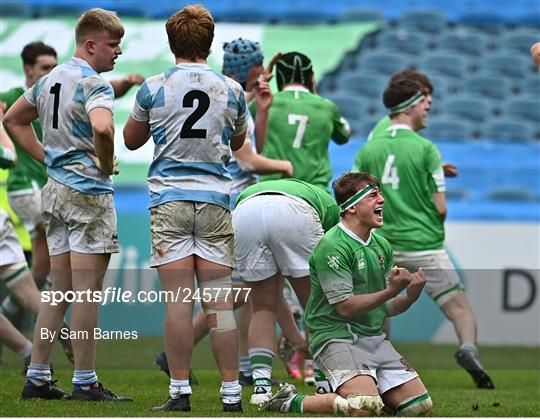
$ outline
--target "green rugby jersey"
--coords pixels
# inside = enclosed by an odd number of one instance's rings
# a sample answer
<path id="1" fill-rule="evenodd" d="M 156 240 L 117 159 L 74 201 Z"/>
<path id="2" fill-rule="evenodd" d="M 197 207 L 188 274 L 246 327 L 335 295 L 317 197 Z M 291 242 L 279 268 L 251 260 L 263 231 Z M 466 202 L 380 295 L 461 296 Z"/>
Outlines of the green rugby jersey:
<path id="1" fill-rule="evenodd" d="M 359 337 L 375 336 L 380 335 L 387 312 L 386 304 L 382 304 L 368 312 L 351 319 L 340 316 L 334 307 L 335 304 L 345 300 L 352 295 L 370 294 L 384 290 L 386 286 L 386 278 L 393 266 L 393 253 L 388 241 L 373 230 L 368 240 L 364 242 L 340 222 L 325 234 L 314 250 L 309 260 L 310 270 L 311 293 L 305 311 L 305 322 L 309 332 L 310 351 L 315 356 L 329 341 L 336 340 L 354 343 Z"/>
<path id="2" fill-rule="evenodd" d="M 327 231 L 338 223 L 340 219 L 340 210 L 334 199 L 329 195 L 327 191 L 317 186 L 295 179 L 284 179 L 280 180 L 274 180 L 261 182 L 250 186 L 242 191 L 238 197 L 236 203 L 238 205 L 242 201 L 252 196 L 270 192 L 276 192 L 285 195 L 302 199 L 315 209 L 319 216 L 324 231 Z"/>
<path id="3" fill-rule="evenodd" d="M 33 189 L 37 185 L 40 189 L 47 183 L 47 171 L 45 166 L 34 159 L 14 140 L 17 156 L 17 164 L 14 169 L 10 169 L 7 184 L 7 188 L 8 192 L 13 192 L 28 189 Z M 18 98 L 23 95 L 24 90 L 21 86 L 0 94 L 0 101 L 6 102 L 8 110 Z M 38 140 L 42 141 L 42 134 L 40 121 L 37 119 L 32 122 Z"/>
<path id="4" fill-rule="evenodd" d="M 384 226 L 378 231 L 387 238 L 395 251 L 418 251 L 442 249 L 444 240 L 444 225 L 435 206 L 432 195 L 435 192 L 445 192 L 445 180 L 438 149 L 432 142 L 420 136 L 405 125 L 393 125 L 382 131 L 378 131 L 369 142 L 365 144 L 359 152 L 357 162 L 359 171 L 372 173 L 379 180 L 385 201 L 384 208 Z"/>
<path id="5" fill-rule="evenodd" d="M 310 92 L 304 88 L 291 88 L 275 93 L 269 112 L 267 135 L 262 155 L 269 158 L 287 160 L 291 161 L 293 168 L 293 178 L 302 180 L 326 189 L 332 176 L 328 147 L 331 138 L 338 144 L 346 143 L 350 135 L 349 123 L 341 116 L 337 106 L 330 101 Z M 261 180 L 271 180 L 281 178 L 280 174 L 261 176 Z"/>

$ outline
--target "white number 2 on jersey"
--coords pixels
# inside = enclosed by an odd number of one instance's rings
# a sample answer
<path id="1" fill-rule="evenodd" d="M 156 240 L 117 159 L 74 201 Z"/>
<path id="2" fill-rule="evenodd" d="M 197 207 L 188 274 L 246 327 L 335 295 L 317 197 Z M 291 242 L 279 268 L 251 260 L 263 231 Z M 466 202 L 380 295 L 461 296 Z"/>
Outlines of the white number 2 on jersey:
<path id="1" fill-rule="evenodd" d="M 300 148 L 301 144 L 305 131 L 308 120 L 308 115 L 290 114 L 288 116 L 288 123 L 291 125 L 298 123 L 297 131 L 292 146 L 296 149 Z"/>
<path id="2" fill-rule="evenodd" d="M 384 167 L 382 178 L 382 184 L 391 184 L 392 189 L 396 190 L 399 188 L 399 184 L 400 180 L 398 174 L 397 167 L 393 166 L 395 159 L 395 155 L 389 154 Z"/>

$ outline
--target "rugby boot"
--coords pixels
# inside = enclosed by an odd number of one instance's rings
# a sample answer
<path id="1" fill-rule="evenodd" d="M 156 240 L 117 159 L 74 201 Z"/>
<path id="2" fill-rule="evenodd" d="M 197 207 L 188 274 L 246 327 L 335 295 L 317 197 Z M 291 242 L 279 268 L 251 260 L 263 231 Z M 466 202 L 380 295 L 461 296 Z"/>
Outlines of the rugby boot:
<path id="1" fill-rule="evenodd" d="M 157 406 L 152 408 L 153 411 L 172 411 L 189 412 L 191 411 L 190 400 L 190 394 L 184 394 L 174 398 L 170 397 L 166 401 L 163 405 Z"/>
<path id="2" fill-rule="evenodd" d="M 278 391 L 269 399 L 261 404 L 259 408 L 260 411 L 267 411 L 276 412 L 287 413 L 290 405 L 291 401 L 297 393 L 297 391 L 294 385 L 286 383 L 287 384 L 282 385 Z"/>
<path id="3" fill-rule="evenodd" d="M 67 398 L 67 393 L 55 386 L 57 380 L 49 381 L 42 385 L 35 385 L 32 381 L 28 379 L 25 383 L 21 394 L 21 398 L 26 400 L 31 399 L 63 399 Z"/>
<path id="4" fill-rule="evenodd" d="M 122 402 L 132 402 L 133 398 L 126 396 L 119 396 L 115 394 L 111 391 L 103 387 L 101 383 L 94 383 L 90 385 L 88 389 L 84 389 L 85 386 L 75 385 L 73 386 L 73 390 L 71 396 L 71 400 L 90 401 Z"/>
<path id="5" fill-rule="evenodd" d="M 494 389 L 495 387 L 492 381 L 485 371 L 477 356 L 476 351 L 469 349 L 460 349 L 455 354 L 455 359 L 458 365 L 468 372 L 476 384 L 477 388 L 484 389 Z"/>

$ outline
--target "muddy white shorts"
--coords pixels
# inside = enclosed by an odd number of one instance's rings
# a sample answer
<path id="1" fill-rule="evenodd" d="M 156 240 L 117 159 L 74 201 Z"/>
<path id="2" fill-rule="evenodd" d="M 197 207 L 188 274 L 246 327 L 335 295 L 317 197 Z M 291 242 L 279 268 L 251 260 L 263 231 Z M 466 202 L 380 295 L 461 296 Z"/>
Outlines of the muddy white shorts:
<path id="1" fill-rule="evenodd" d="M 96 254 L 117 253 L 119 249 L 116 215 L 112 193 L 93 195 L 83 193 L 57 182 L 49 177 L 48 181 L 42 191 L 42 203 L 43 219 L 45 227 L 49 251 L 52 256 L 61 254 L 71 251 Z"/>
<path id="2" fill-rule="evenodd" d="M 279 272 L 285 276 L 295 278 L 303 277 L 309 275 L 309 258 L 314 248 L 322 237 L 324 233 L 318 214 L 308 203 L 300 199 L 280 194 L 261 194 L 249 198 L 241 202 L 233 212 L 233 223 L 235 235 L 235 258 L 238 271 L 244 280 L 249 282 L 264 280 Z"/>
<path id="3" fill-rule="evenodd" d="M 359 338 L 354 344 L 342 342 L 328 342 L 314 359 L 316 363 L 326 376 L 335 392 L 344 383 L 359 375 L 369 375 L 375 380 L 379 393 L 382 394 L 393 388 L 412 380 L 418 376 L 414 369 L 393 347 L 384 334 L 377 336 Z"/>
<path id="4" fill-rule="evenodd" d="M 233 231 L 230 211 L 218 205 L 191 201 L 171 201 L 152 208 L 150 216 L 151 222 L 151 240 L 152 244 L 151 265 L 155 267 L 178 260 L 191 255 L 196 255 L 208 261 L 230 267 L 234 265 Z"/>

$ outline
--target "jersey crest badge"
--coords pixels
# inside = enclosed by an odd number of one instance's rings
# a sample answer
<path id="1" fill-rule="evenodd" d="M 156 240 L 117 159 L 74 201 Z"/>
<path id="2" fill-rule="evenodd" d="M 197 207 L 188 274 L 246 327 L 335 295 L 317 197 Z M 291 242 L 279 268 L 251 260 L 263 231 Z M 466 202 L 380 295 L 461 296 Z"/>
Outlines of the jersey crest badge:
<path id="1" fill-rule="evenodd" d="M 365 261 L 362 257 L 358 262 L 358 264 L 357 265 L 359 270 L 361 270 L 365 268 Z"/>
<path id="2" fill-rule="evenodd" d="M 337 256 L 329 255 L 328 254 L 327 259 L 328 266 L 334 269 L 338 269 L 339 265 L 339 257 Z"/>

